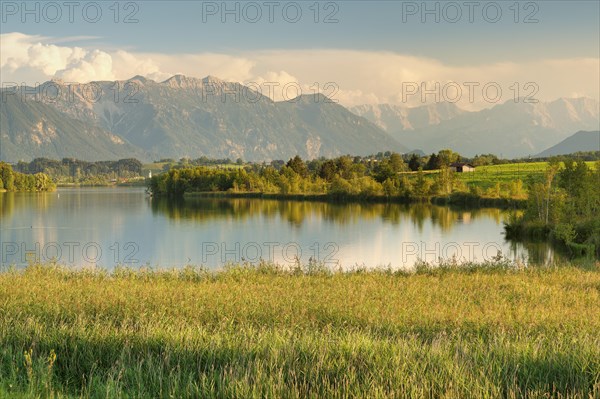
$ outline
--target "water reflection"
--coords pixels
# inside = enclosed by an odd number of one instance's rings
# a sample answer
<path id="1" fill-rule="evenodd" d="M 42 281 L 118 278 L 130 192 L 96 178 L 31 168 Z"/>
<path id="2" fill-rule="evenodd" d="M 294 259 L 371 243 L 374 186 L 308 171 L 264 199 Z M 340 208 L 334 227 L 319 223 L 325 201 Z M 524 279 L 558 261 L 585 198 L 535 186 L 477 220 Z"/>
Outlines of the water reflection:
<path id="1" fill-rule="evenodd" d="M 461 260 L 472 260 L 481 261 L 496 256 L 498 251 L 510 259 L 539 264 L 551 264 L 557 256 L 548 243 L 518 243 L 504 241 L 502 223 L 510 211 L 493 208 L 466 209 L 458 207 L 445 207 L 426 204 L 388 204 L 354 203 L 349 204 L 305 201 L 287 201 L 233 198 L 203 198 L 174 200 L 155 197 L 150 203 L 154 215 L 165 215 L 175 224 L 209 225 L 216 221 L 227 221 L 233 223 L 244 223 L 265 224 L 265 219 L 271 221 L 270 225 L 285 222 L 289 228 L 299 231 L 310 230 L 316 220 L 336 228 L 331 237 L 337 240 L 347 228 L 365 232 L 370 231 L 369 227 L 374 224 L 379 228 L 366 236 L 364 233 L 355 245 L 362 248 L 357 250 L 349 245 L 341 247 L 346 255 L 352 254 L 356 257 L 345 256 L 346 264 L 352 259 L 358 264 L 383 265 L 410 265 L 418 259 L 434 262 L 440 257 L 447 258 L 454 256 Z M 324 231 L 316 232 L 314 239 L 322 239 Z"/>
<path id="2" fill-rule="evenodd" d="M 14 206 L 14 194 L 12 193 L 0 193 L 0 219 L 9 215 L 13 212 Z"/>
<path id="3" fill-rule="evenodd" d="M 455 256 L 460 260 L 481 261 L 495 256 L 499 250 L 507 257 L 545 265 L 556 259 L 557 255 L 546 243 L 511 243 L 504 240 L 502 222 L 509 214 L 500 209 L 465 209 L 426 205 L 374 204 L 350 204 L 250 199 L 207 199 L 175 200 L 148 198 L 141 188 L 88 188 L 84 189 L 61 189 L 54 193 L 0 193 L 2 264 L 25 263 L 31 255 L 43 261 L 53 257 L 66 264 L 96 264 L 106 267 L 121 263 L 134 265 L 178 266 L 190 263 L 218 267 L 224 263 L 263 259 L 286 263 L 294 262 L 297 256 L 304 264 L 311 258 L 346 267 L 354 265 L 403 267 L 412 265 L 419 259 L 434 262 L 440 257 L 447 258 Z"/>
<path id="4" fill-rule="evenodd" d="M 304 222 L 314 217 L 343 226 L 356 224 L 361 221 L 379 220 L 394 225 L 409 223 L 421 232 L 426 221 L 430 221 L 433 225 L 439 227 L 444 232 L 450 232 L 457 223 L 467 225 L 481 218 L 493 220 L 496 224 L 500 224 L 506 214 L 503 210 L 492 208 L 480 208 L 468 210 L 457 208 L 436 206 L 425 204 L 402 204 L 338 203 L 303 201 L 286 201 L 236 198 L 232 199 L 219 198 L 181 199 L 153 198 L 150 206 L 155 215 L 164 214 L 174 221 L 192 221 L 199 224 L 218 219 L 225 219 L 243 222 L 258 215 L 268 218 L 279 218 L 288 222 L 290 226 L 301 228 Z"/>
<path id="5" fill-rule="evenodd" d="M 0 220 L 10 217 L 16 208 L 20 208 L 24 207 L 33 208 L 40 210 L 48 209 L 52 204 L 56 197 L 56 194 L 50 193 L 22 193 L 6 192 L 4 193 L 0 193 Z"/>
<path id="6" fill-rule="evenodd" d="M 510 253 L 506 256 L 511 259 L 519 259 L 525 262 L 537 265 L 550 266 L 556 263 L 559 263 L 568 259 L 567 254 L 563 255 L 555 249 L 554 249 L 550 243 L 543 241 L 508 241 L 510 249 Z M 527 254 L 526 258 L 523 258 L 523 254 Z"/>

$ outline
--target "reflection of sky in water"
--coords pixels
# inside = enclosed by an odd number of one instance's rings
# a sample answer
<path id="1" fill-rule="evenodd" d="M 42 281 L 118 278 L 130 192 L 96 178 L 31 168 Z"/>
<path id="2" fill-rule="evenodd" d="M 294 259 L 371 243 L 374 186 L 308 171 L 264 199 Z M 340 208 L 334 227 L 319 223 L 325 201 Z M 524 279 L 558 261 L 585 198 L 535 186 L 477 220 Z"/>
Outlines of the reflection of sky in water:
<path id="1" fill-rule="evenodd" d="M 419 258 L 434 263 L 439 257 L 481 261 L 496 256 L 499 249 L 508 258 L 526 258 L 528 253 L 538 262 L 546 260 L 553 255 L 548 249 L 507 243 L 503 238 L 502 211 L 493 209 L 469 211 L 457 210 L 441 207 L 382 204 L 355 204 L 345 205 L 309 202 L 289 202 L 250 200 L 195 200 L 182 203 L 147 198 L 142 188 L 100 188 L 96 189 L 61 189 L 56 193 L 38 193 L 0 194 L 2 264 L 22 264 L 36 256 L 46 259 L 57 257 L 61 263 L 82 265 L 95 263 L 108 268 L 120 263 L 166 267 L 200 263 L 214 268 L 226 262 L 255 261 L 261 258 L 285 264 L 293 263 L 297 256 L 304 265 L 312 258 L 323 262 L 349 267 L 356 265 L 401 267 L 413 265 Z"/>

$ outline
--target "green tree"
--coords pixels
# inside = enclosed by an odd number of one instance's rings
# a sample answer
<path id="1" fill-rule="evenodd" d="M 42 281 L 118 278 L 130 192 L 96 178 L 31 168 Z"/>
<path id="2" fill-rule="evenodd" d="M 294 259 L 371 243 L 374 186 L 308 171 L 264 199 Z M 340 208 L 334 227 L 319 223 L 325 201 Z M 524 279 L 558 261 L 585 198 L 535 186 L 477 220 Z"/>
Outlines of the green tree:
<path id="1" fill-rule="evenodd" d="M 414 196 L 420 199 L 424 199 L 429 195 L 431 186 L 431 181 L 425 177 L 422 168 L 420 168 L 417 173 L 417 177 L 413 186 L 413 192 Z"/>
<path id="2" fill-rule="evenodd" d="M 440 165 L 442 167 L 451 165 L 453 163 L 458 162 L 461 158 L 461 156 L 457 153 L 456 153 L 449 149 L 443 149 L 438 152 L 438 156 Z"/>
<path id="3" fill-rule="evenodd" d="M 15 180 L 14 174 L 10 165 L 4 162 L 0 162 L 0 179 L 2 180 L 4 189 L 8 191 L 15 191 L 14 178 Z"/>
<path id="4" fill-rule="evenodd" d="M 390 156 L 389 159 L 389 163 L 392 169 L 395 173 L 398 173 L 406 170 L 406 166 L 404 161 L 401 155 L 397 153 L 393 152 Z"/>
<path id="5" fill-rule="evenodd" d="M 428 161 L 424 169 L 429 170 L 437 170 L 441 168 L 442 167 L 442 163 L 440 159 L 437 155 L 432 153 L 428 160 Z"/>
<path id="6" fill-rule="evenodd" d="M 529 188 L 529 211 L 536 215 L 536 216 L 539 221 L 547 225 L 550 221 L 551 209 L 553 205 L 553 201 L 557 196 L 557 188 L 553 184 L 560 167 L 560 163 L 555 160 L 549 163 L 543 177 L 540 179 L 533 181 Z"/>
<path id="7" fill-rule="evenodd" d="M 436 193 L 442 195 L 447 195 L 452 193 L 453 188 L 455 179 L 455 175 L 453 171 L 447 166 L 443 166 L 440 171 L 436 176 L 435 189 Z"/>
<path id="8" fill-rule="evenodd" d="M 336 176 L 333 180 L 330 187 L 330 194 L 337 196 L 343 197 L 349 195 L 358 194 L 357 187 L 353 186 L 350 182 L 339 176 Z"/>
<path id="9" fill-rule="evenodd" d="M 37 173 L 34 175 L 35 183 L 35 190 L 38 191 L 48 191 L 53 189 L 54 185 L 52 181 L 49 176 L 44 173 Z"/>
<path id="10" fill-rule="evenodd" d="M 337 173 L 337 166 L 335 161 L 331 160 L 325 160 L 327 161 L 323 162 L 318 172 L 319 176 L 327 181 L 331 182 L 336 175 Z"/>
<path id="11" fill-rule="evenodd" d="M 397 176 L 397 172 L 395 172 L 389 160 L 386 159 L 377 163 L 373 170 L 373 177 L 377 182 L 382 183 L 389 179 L 393 179 Z"/>
<path id="12" fill-rule="evenodd" d="M 366 165 L 365 165 L 361 163 L 353 163 L 353 164 L 350 169 L 350 176 L 353 177 L 360 177 L 365 176 L 366 170 Z"/>
<path id="13" fill-rule="evenodd" d="M 353 161 L 350 156 L 341 156 L 335 160 L 336 167 L 337 173 L 345 179 L 352 179 L 352 171 Z"/>
<path id="14" fill-rule="evenodd" d="M 418 171 L 418 169 L 422 166 L 421 163 L 419 156 L 416 154 L 412 154 L 412 155 L 410 158 L 408 166 L 411 171 Z"/>
<path id="15" fill-rule="evenodd" d="M 300 176 L 304 178 L 308 177 L 309 173 L 308 169 L 305 163 L 300 156 L 296 155 L 295 157 L 290 159 L 286 165 L 286 166 L 292 170 Z"/>
<path id="16" fill-rule="evenodd" d="M 382 185 L 384 194 L 389 197 L 398 195 L 398 187 L 396 186 L 396 182 L 392 179 L 388 179 L 384 181 Z"/>

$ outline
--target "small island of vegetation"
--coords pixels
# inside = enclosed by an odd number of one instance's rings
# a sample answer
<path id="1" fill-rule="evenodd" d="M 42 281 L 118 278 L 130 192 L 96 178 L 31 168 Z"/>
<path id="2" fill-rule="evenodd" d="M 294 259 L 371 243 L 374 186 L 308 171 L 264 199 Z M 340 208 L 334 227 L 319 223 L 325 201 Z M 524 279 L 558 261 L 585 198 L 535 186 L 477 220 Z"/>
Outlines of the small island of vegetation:
<path id="1" fill-rule="evenodd" d="M 9 164 L 0 161 L 0 192 L 5 191 L 11 192 L 32 191 L 53 191 L 56 187 L 53 181 L 47 174 L 43 173 L 28 174 L 15 172 Z"/>

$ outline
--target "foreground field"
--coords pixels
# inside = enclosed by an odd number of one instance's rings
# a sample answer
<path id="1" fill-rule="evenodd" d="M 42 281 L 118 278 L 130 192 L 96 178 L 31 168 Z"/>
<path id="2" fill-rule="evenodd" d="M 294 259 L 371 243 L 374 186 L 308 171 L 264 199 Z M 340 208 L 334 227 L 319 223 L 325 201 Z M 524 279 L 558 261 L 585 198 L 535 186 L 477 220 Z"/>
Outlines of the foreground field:
<path id="1" fill-rule="evenodd" d="M 340 273 L 321 271 L 283 271 L 270 266 L 231 268 L 216 274 L 194 268 L 168 272 L 75 272 L 48 265 L 0 274 L 0 397 L 274 397 L 521 398 L 546 398 L 551 397 L 600 398 L 600 269 L 596 265 L 584 270 L 572 267 L 518 270 L 500 264 L 464 269 L 422 270 L 413 274 L 380 271 Z"/>

